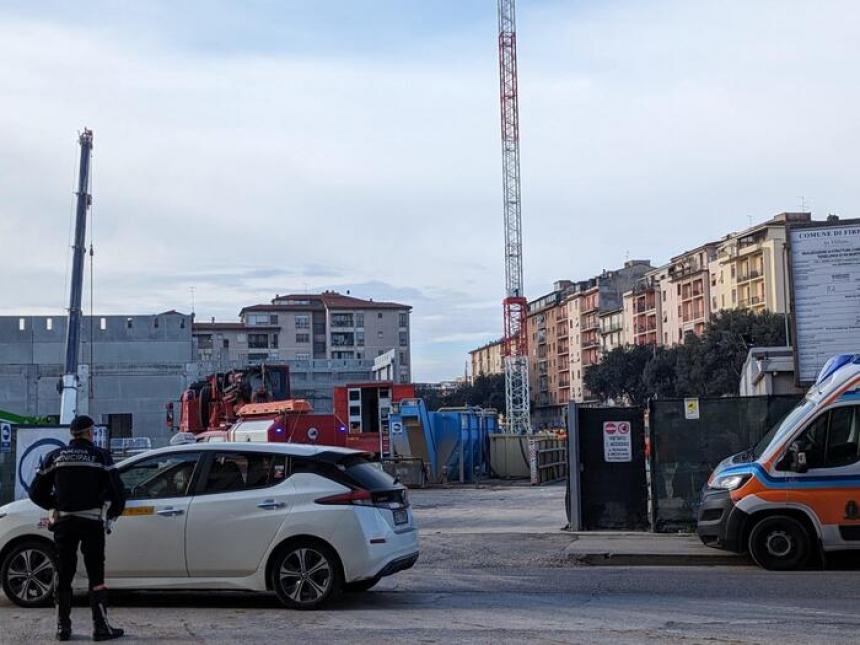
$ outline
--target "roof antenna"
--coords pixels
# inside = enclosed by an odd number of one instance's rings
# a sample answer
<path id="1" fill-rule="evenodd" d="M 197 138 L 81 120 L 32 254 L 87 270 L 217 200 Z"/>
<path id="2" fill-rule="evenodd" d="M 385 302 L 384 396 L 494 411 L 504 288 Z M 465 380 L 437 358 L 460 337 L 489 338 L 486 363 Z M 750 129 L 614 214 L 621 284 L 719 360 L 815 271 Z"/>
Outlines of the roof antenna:
<path id="1" fill-rule="evenodd" d="M 195 313 L 195 304 L 196 306 L 195 297 L 195 287 L 191 286 L 189 290 L 190 290 L 191 296 L 191 311 L 192 317 Z"/>

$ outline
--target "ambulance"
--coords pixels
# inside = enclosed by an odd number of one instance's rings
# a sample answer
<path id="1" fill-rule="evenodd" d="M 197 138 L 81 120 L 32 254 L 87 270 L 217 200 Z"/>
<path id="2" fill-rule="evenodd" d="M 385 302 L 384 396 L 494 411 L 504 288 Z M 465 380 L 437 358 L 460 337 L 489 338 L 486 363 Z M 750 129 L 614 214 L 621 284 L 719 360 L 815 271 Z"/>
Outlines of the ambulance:
<path id="1" fill-rule="evenodd" d="M 804 399 L 752 449 L 727 458 L 717 466 L 704 488 L 698 518 L 697 533 L 705 545 L 737 552 L 748 552 L 757 564 L 769 570 L 790 570 L 804 567 L 811 554 L 860 549 L 860 354 L 844 354 L 832 357 L 824 366 Z"/>

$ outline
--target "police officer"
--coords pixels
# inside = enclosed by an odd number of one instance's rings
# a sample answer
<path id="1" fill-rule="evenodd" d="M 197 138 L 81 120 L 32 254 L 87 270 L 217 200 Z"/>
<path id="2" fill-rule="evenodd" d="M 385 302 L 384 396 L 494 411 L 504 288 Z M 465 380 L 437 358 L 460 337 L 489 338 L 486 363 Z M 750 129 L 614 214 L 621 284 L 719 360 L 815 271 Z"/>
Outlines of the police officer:
<path id="1" fill-rule="evenodd" d="M 93 640 L 98 641 L 114 639 L 123 635 L 123 630 L 111 626 L 107 620 L 106 603 L 107 588 L 104 583 L 105 539 L 104 506 L 108 504 L 106 515 L 108 521 L 112 521 L 122 514 L 125 502 L 123 487 L 109 453 L 93 445 L 93 421 L 89 416 L 76 416 L 70 426 L 72 438 L 68 446 L 55 450 L 46 456 L 30 488 L 30 499 L 41 507 L 52 511 L 52 529 L 59 562 L 55 591 L 57 610 L 57 640 L 66 641 L 71 638 L 71 621 L 72 583 L 77 565 L 77 552 L 80 544 L 89 582 L 89 595 L 93 621 Z"/>

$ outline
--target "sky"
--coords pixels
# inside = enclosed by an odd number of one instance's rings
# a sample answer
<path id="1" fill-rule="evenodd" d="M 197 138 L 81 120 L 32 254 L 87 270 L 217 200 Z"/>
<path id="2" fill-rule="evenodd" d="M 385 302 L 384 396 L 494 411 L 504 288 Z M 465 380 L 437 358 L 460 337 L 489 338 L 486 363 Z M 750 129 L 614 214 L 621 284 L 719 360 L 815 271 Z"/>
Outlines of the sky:
<path id="1" fill-rule="evenodd" d="M 0 245 L 7 259 L 0 287 L 0 314 L 58 314 L 67 304 L 70 226 L 74 203 L 77 133 L 85 126 L 94 130 L 92 236 L 95 251 L 92 290 L 96 313 L 115 314 L 195 310 L 198 319 L 236 320 L 241 306 L 269 301 L 276 294 L 345 290 L 356 296 L 412 305 L 413 377 L 421 382 L 462 376 L 468 350 L 500 336 L 504 276 L 499 125 L 496 3 L 492 0 L 116 1 L 68 2 L 0 0 Z M 519 0 L 518 33 L 525 287 L 529 299 L 549 292 L 555 279 L 586 279 L 635 257 L 659 264 L 687 249 L 805 204 L 816 216 L 860 217 L 858 200 L 860 3 L 832 1 Z"/>

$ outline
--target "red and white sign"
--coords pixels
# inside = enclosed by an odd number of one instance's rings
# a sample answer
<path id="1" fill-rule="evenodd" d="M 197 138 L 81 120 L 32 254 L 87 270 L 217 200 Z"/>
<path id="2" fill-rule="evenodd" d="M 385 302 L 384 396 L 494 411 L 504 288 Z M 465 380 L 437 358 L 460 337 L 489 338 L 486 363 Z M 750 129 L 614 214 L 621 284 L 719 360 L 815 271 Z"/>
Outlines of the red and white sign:
<path id="1" fill-rule="evenodd" d="M 626 421 L 615 422 L 609 421 L 603 423 L 604 449 L 604 458 L 606 462 L 632 462 L 632 450 L 631 427 L 630 423 Z"/>

